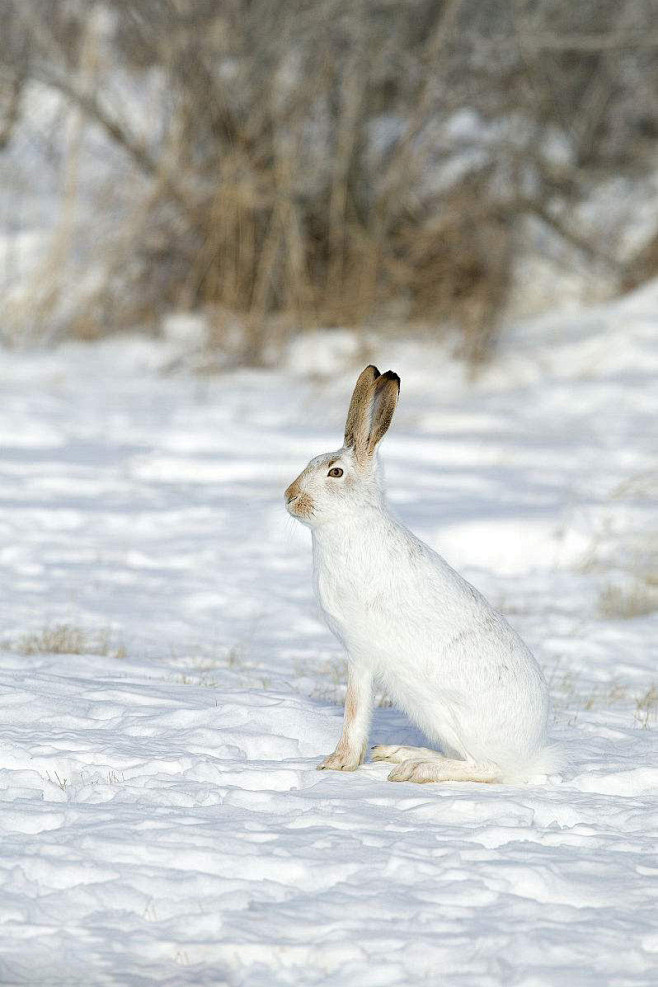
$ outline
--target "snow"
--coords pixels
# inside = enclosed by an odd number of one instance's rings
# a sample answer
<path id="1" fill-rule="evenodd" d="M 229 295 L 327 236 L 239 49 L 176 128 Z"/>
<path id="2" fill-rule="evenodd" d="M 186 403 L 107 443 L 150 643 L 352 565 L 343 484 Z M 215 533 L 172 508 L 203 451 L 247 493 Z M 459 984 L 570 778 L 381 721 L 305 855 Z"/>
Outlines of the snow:
<path id="1" fill-rule="evenodd" d="M 555 736 L 572 752 L 568 768 L 542 785 L 392 785 L 385 765 L 368 763 L 352 775 L 314 770 L 339 737 L 344 680 L 341 650 L 319 619 L 311 596 L 309 535 L 283 512 L 282 490 L 312 455 L 337 447 L 359 348 L 347 332 L 301 337 L 276 371 L 237 371 L 212 377 L 165 373 L 196 324 L 175 320 L 166 342 L 126 339 L 40 352 L 2 352 L 0 366 L 0 550 L 2 645 L 0 652 L 0 982 L 4 984 L 120 985 L 417 985 L 650 985 L 658 971 L 656 699 L 657 612 L 622 620 L 600 615 L 600 591 L 631 579 L 656 540 L 655 494 L 658 343 L 658 286 L 613 305 L 525 325 L 510 333 L 499 362 L 472 386 L 446 348 L 423 340 L 366 339 L 367 358 L 401 373 L 402 393 L 397 419 L 381 448 L 394 510 L 503 609 L 538 655 L 552 686 Z M 422 742 L 400 713 L 383 703 L 376 713 L 371 743 Z M 82 654 L 67 654 L 55 642 L 77 636 Z"/>

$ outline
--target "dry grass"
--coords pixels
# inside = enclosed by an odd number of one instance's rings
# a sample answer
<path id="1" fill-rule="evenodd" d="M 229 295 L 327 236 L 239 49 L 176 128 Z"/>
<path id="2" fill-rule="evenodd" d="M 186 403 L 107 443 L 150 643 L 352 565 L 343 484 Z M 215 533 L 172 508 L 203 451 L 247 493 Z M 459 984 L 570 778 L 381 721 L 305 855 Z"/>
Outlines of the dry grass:
<path id="1" fill-rule="evenodd" d="M 658 472 L 651 470 L 631 474 L 609 493 L 607 503 L 596 520 L 595 531 L 587 551 L 583 556 L 578 567 L 582 573 L 603 575 L 607 577 L 598 594 L 597 605 L 598 616 L 608 619 L 630 619 L 658 612 L 658 532 L 655 525 L 655 505 L 658 498 Z"/>
<path id="2" fill-rule="evenodd" d="M 69 784 L 69 779 L 60 777 L 56 770 L 53 777 L 49 772 L 46 772 L 46 779 L 52 784 L 54 784 L 58 787 L 65 793 Z"/>
<path id="3" fill-rule="evenodd" d="M 19 638 L 14 646 L 14 650 L 24 655 L 49 654 L 66 654 L 107 656 L 118 658 L 126 658 L 126 652 L 123 645 L 113 643 L 111 632 L 105 630 L 91 632 L 70 624 L 57 624 L 38 631 L 28 633 Z"/>
<path id="4" fill-rule="evenodd" d="M 636 698 L 636 707 L 635 718 L 638 725 L 645 729 L 649 728 L 658 718 L 658 687 L 654 684 L 643 694 Z"/>
<path id="5" fill-rule="evenodd" d="M 607 619 L 625 620 L 648 615 L 658 611 L 658 587 L 647 582 L 636 581 L 633 585 L 624 587 L 612 584 L 606 586 L 601 590 L 598 600 L 598 611 L 601 616 Z"/>
<path id="6" fill-rule="evenodd" d="M 319 680 L 310 691 L 311 698 L 341 706 L 344 705 L 347 686 L 347 659 L 337 659 L 333 658 L 323 663 L 311 662 L 294 662 L 295 677 L 299 679 L 306 679 Z M 375 695 L 375 705 L 380 708 L 390 708 L 393 704 L 389 697 L 380 692 Z"/>
<path id="7" fill-rule="evenodd" d="M 647 729 L 655 725 L 658 715 L 658 688 L 654 683 L 639 692 L 629 684 L 615 680 L 595 686 L 581 682 L 578 677 L 571 672 L 560 673 L 557 665 L 547 677 L 551 693 L 554 721 L 562 725 L 575 726 L 583 713 L 593 713 L 614 710 L 633 721 L 634 725 Z"/>

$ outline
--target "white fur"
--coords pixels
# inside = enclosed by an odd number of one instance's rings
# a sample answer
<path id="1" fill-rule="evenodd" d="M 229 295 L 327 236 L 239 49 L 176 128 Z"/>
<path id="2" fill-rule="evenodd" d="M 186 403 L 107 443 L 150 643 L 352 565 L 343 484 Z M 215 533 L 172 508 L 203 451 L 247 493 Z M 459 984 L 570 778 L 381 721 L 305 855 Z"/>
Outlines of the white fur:
<path id="1" fill-rule="evenodd" d="M 369 728 L 375 682 L 380 684 L 396 705 L 439 747 L 444 757 L 420 748 L 391 773 L 391 780 L 468 780 L 518 782 L 557 769 L 558 752 L 547 744 L 548 692 L 542 673 L 531 652 L 501 614 L 435 552 L 390 515 L 384 499 L 376 457 L 358 463 L 354 450 L 343 448 L 336 453 L 315 458 L 295 483 L 313 501 L 312 515 L 301 518 L 312 530 L 315 593 L 328 623 L 348 653 L 356 713 L 345 726 L 338 765 L 336 752 L 323 766 L 353 769 L 362 759 Z M 339 480 L 328 477 L 329 464 L 343 468 L 344 476 Z M 399 764 L 400 756 L 380 757 Z M 287 507 L 295 517 L 294 500 Z"/>

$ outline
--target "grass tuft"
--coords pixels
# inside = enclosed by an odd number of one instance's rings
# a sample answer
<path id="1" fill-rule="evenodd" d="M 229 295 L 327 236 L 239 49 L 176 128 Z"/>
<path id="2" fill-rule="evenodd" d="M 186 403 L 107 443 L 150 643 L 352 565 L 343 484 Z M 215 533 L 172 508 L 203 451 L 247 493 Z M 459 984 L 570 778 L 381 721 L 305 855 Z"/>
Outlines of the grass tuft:
<path id="1" fill-rule="evenodd" d="M 598 611 L 601 616 L 608 619 L 630 619 L 651 614 L 658 611 L 658 588 L 648 581 L 642 582 L 638 581 L 627 587 L 611 584 L 604 587 L 599 595 L 598 604 Z"/>
<path id="2" fill-rule="evenodd" d="M 38 631 L 28 633 L 19 638 L 14 647 L 17 652 L 24 655 L 51 654 L 66 654 L 108 656 L 118 658 L 125 658 L 127 653 L 123 644 L 113 645 L 109 631 L 89 632 L 72 624 L 57 624 Z"/>
<path id="3" fill-rule="evenodd" d="M 635 718 L 638 725 L 645 729 L 649 728 L 651 721 L 655 721 L 658 715 L 658 687 L 653 683 L 643 695 L 636 698 L 636 707 Z"/>

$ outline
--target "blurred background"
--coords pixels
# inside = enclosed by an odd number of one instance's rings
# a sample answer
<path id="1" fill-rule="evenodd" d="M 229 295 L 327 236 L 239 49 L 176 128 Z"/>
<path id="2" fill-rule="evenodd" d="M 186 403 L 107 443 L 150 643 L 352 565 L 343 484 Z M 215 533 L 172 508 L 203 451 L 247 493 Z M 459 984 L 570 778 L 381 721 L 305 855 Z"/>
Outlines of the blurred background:
<path id="1" fill-rule="evenodd" d="M 131 329 L 151 335 L 186 332 L 207 368 L 275 365 L 293 332 L 340 327 L 442 337 L 473 376 L 494 357 L 502 329 L 516 320 L 602 301 L 630 291 L 658 274 L 658 5 L 654 0 L 236 0 L 2 0 L 0 7 L 0 340 L 12 347 L 69 339 L 90 340 Z M 171 321 L 171 314 L 194 313 L 196 323 Z"/>

